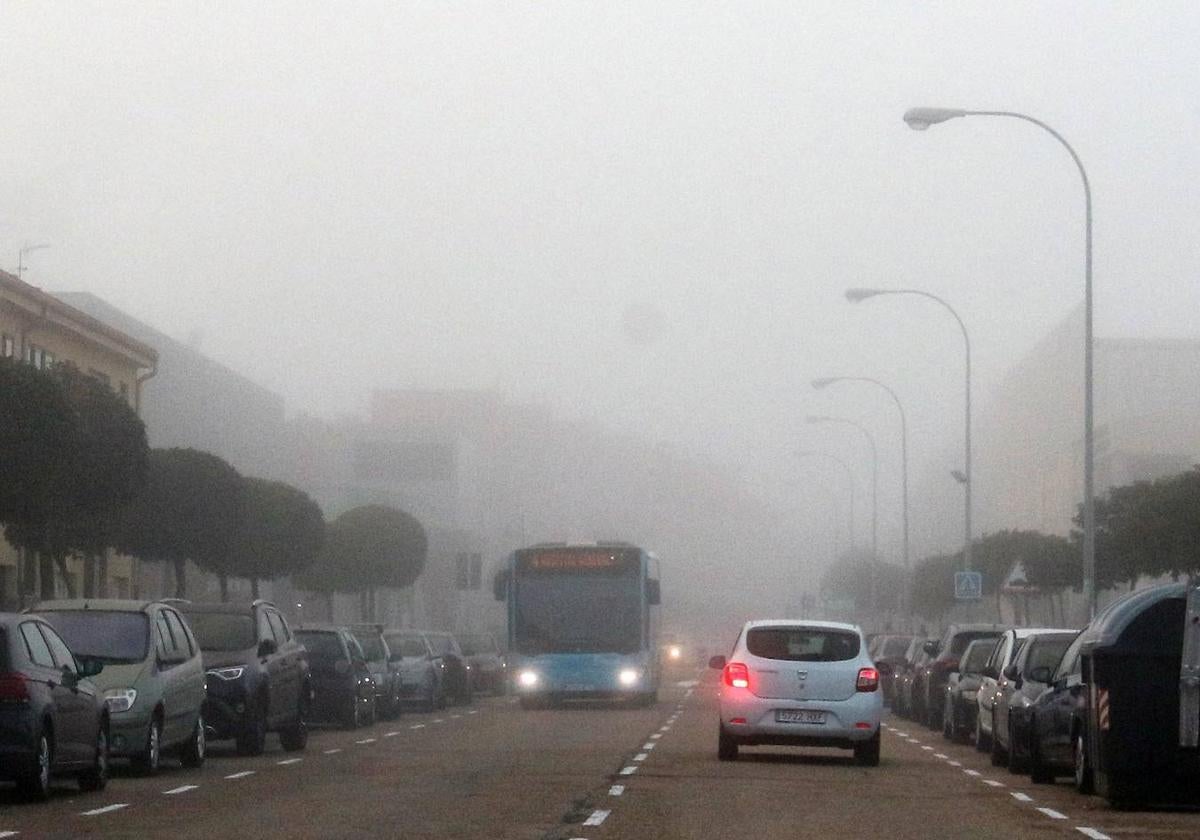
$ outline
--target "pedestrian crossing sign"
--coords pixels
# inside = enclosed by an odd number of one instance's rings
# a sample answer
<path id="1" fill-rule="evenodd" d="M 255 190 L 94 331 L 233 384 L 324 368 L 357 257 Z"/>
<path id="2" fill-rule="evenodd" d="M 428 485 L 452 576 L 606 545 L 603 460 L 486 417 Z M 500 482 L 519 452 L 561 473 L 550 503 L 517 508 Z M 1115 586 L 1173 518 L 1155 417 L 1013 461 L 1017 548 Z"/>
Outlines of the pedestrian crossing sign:
<path id="1" fill-rule="evenodd" d="M 982 598 L 982 573 L 977 571 L 960 571 L 955 573 L 955 600 L 978 600 Z"/>

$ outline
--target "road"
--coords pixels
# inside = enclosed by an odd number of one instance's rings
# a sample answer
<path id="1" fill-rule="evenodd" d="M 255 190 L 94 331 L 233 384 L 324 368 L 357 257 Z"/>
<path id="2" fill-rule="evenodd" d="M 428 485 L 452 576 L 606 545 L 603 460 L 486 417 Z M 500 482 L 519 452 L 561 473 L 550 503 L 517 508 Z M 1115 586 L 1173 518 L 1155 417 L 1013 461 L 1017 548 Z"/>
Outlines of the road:
<path id="1" fill-rule="evenodd" d="M 627 840 L 631 838 L 921 838 L 1200 837 L 1200 814 L 1175 812 L 1116 812 L 1097 799 L 1077 796 L 1067 784 L 1039 786 L 990 766 L 988 757 L 900 720 L 888 720 L 880 768 L 859 768 L 837 750 L 746 749 L 737 763 L 719 763 L 715 756 L 715 680 L 709 673 L 673 680 L 654 709 L 626 709 L 601 706 L 525 712 L 509 698 L 488 698 L 433 714 L 411 714 L 358 731 L 316 730 L 305 753 L 284 754 L 272 737 L 267 754 L 256 758 L 238 758 L 229 747 L 215 745 L 203 770 L 190 772 L 170 763 L 158 777 L 144 779 L 120 770 L 103 794 L 82 795 L 65 782 L 46 805 L 19 804 L 12 789 L 0 789 L 0 837 L 274 838 L 303 837 L 501 838 L 505 840 Z"/>

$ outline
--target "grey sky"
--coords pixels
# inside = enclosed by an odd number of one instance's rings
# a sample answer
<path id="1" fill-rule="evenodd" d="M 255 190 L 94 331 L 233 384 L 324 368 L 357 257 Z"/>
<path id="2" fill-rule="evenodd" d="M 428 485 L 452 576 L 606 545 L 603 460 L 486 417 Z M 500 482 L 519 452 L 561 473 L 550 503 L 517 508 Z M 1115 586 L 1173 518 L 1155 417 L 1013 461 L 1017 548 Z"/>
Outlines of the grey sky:
<path id="1" fill-rule="evenodd" d="M 1031 127 L 1011 121 L 957 121 L 917 135 L 899 119 L 915 103 L 1020 109 L 1047 119 L 1071 139 L 1089 167 L 1096 196 L 1097 325 L 1101 334 L 1194 336 L 1200 303 L 1196 137 L 1200 135 L 1200 12 L 1194 4 L 992 3 L 198 4 L 0 2 L 0 265 L 12 270 L 22 241 L 54 243 L 32 257 L 26 279 L 47 289 L 88 289 L 177 336 L 202 331 L 206 351 L 287 396 L 290 409 L 331 415 L 362 408 L 370 388 L 395 385 L 491 387 L 735 464 L 763 489 L 787 479 L 796 445 L 840 446 L 838 435 L 804 428 L 805 412 L 842 413 L 870 423 L 885 448 L 880 533 L 896 538 L 894 423 L 888 405 L 868 390 L 812 395 L 807 380 L 835 372 L 878 376 L 894 384 L 911 406 L 913 464 L 958 444 L 960 349 L 953 323 L 934 307 L 896 299 L 850 307 L 840 296 L 846 285 L 918 285 L 950 297 L 968 322 L 977 348 L 979 405 L 1004 369 L 1082 297 L 1082 197 L 1066 153 Z M 659 340 L 638 344 L 624 337 L 621 315 L 632 304 L 663 311 Z"/>

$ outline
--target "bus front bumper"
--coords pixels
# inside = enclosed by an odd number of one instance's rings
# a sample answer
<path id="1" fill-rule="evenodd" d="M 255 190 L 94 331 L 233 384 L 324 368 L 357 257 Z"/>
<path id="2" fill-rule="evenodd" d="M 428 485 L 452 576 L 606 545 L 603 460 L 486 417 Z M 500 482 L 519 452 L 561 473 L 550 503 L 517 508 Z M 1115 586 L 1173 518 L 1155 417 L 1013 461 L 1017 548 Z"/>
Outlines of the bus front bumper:
<path id="1" fill-rule="evenodd" d="M 560 654 L 527 659 L 515 669 L 514 686 L 520 695 L 591 698 L 628 697 L 655 691 L 657 686 L 650 669 L 642 661 L 625 656 L 604 654 Z"/>

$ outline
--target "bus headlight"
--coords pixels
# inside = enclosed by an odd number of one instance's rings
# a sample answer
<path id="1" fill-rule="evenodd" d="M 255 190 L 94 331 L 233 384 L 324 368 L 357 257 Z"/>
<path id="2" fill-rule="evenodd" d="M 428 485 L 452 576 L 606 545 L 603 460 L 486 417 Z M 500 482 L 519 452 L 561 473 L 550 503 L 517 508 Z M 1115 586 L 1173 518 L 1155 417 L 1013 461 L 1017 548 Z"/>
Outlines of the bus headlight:
<path id="1" fill-rule="evenodd" d="M 539 682 L 539 676 L 535 671 L 529 670 L 523 670 L 519 672 L 517 680 L 519 685 L 523 688 L 534 688 Z"/>
<path id="2" fill-rule="evenodd" d="M 618 682 L 624 687 L 633 687 L 639 680 L 641 675 L 639 671 L 631 668 L 621 669 L 618 675 Z"/>

